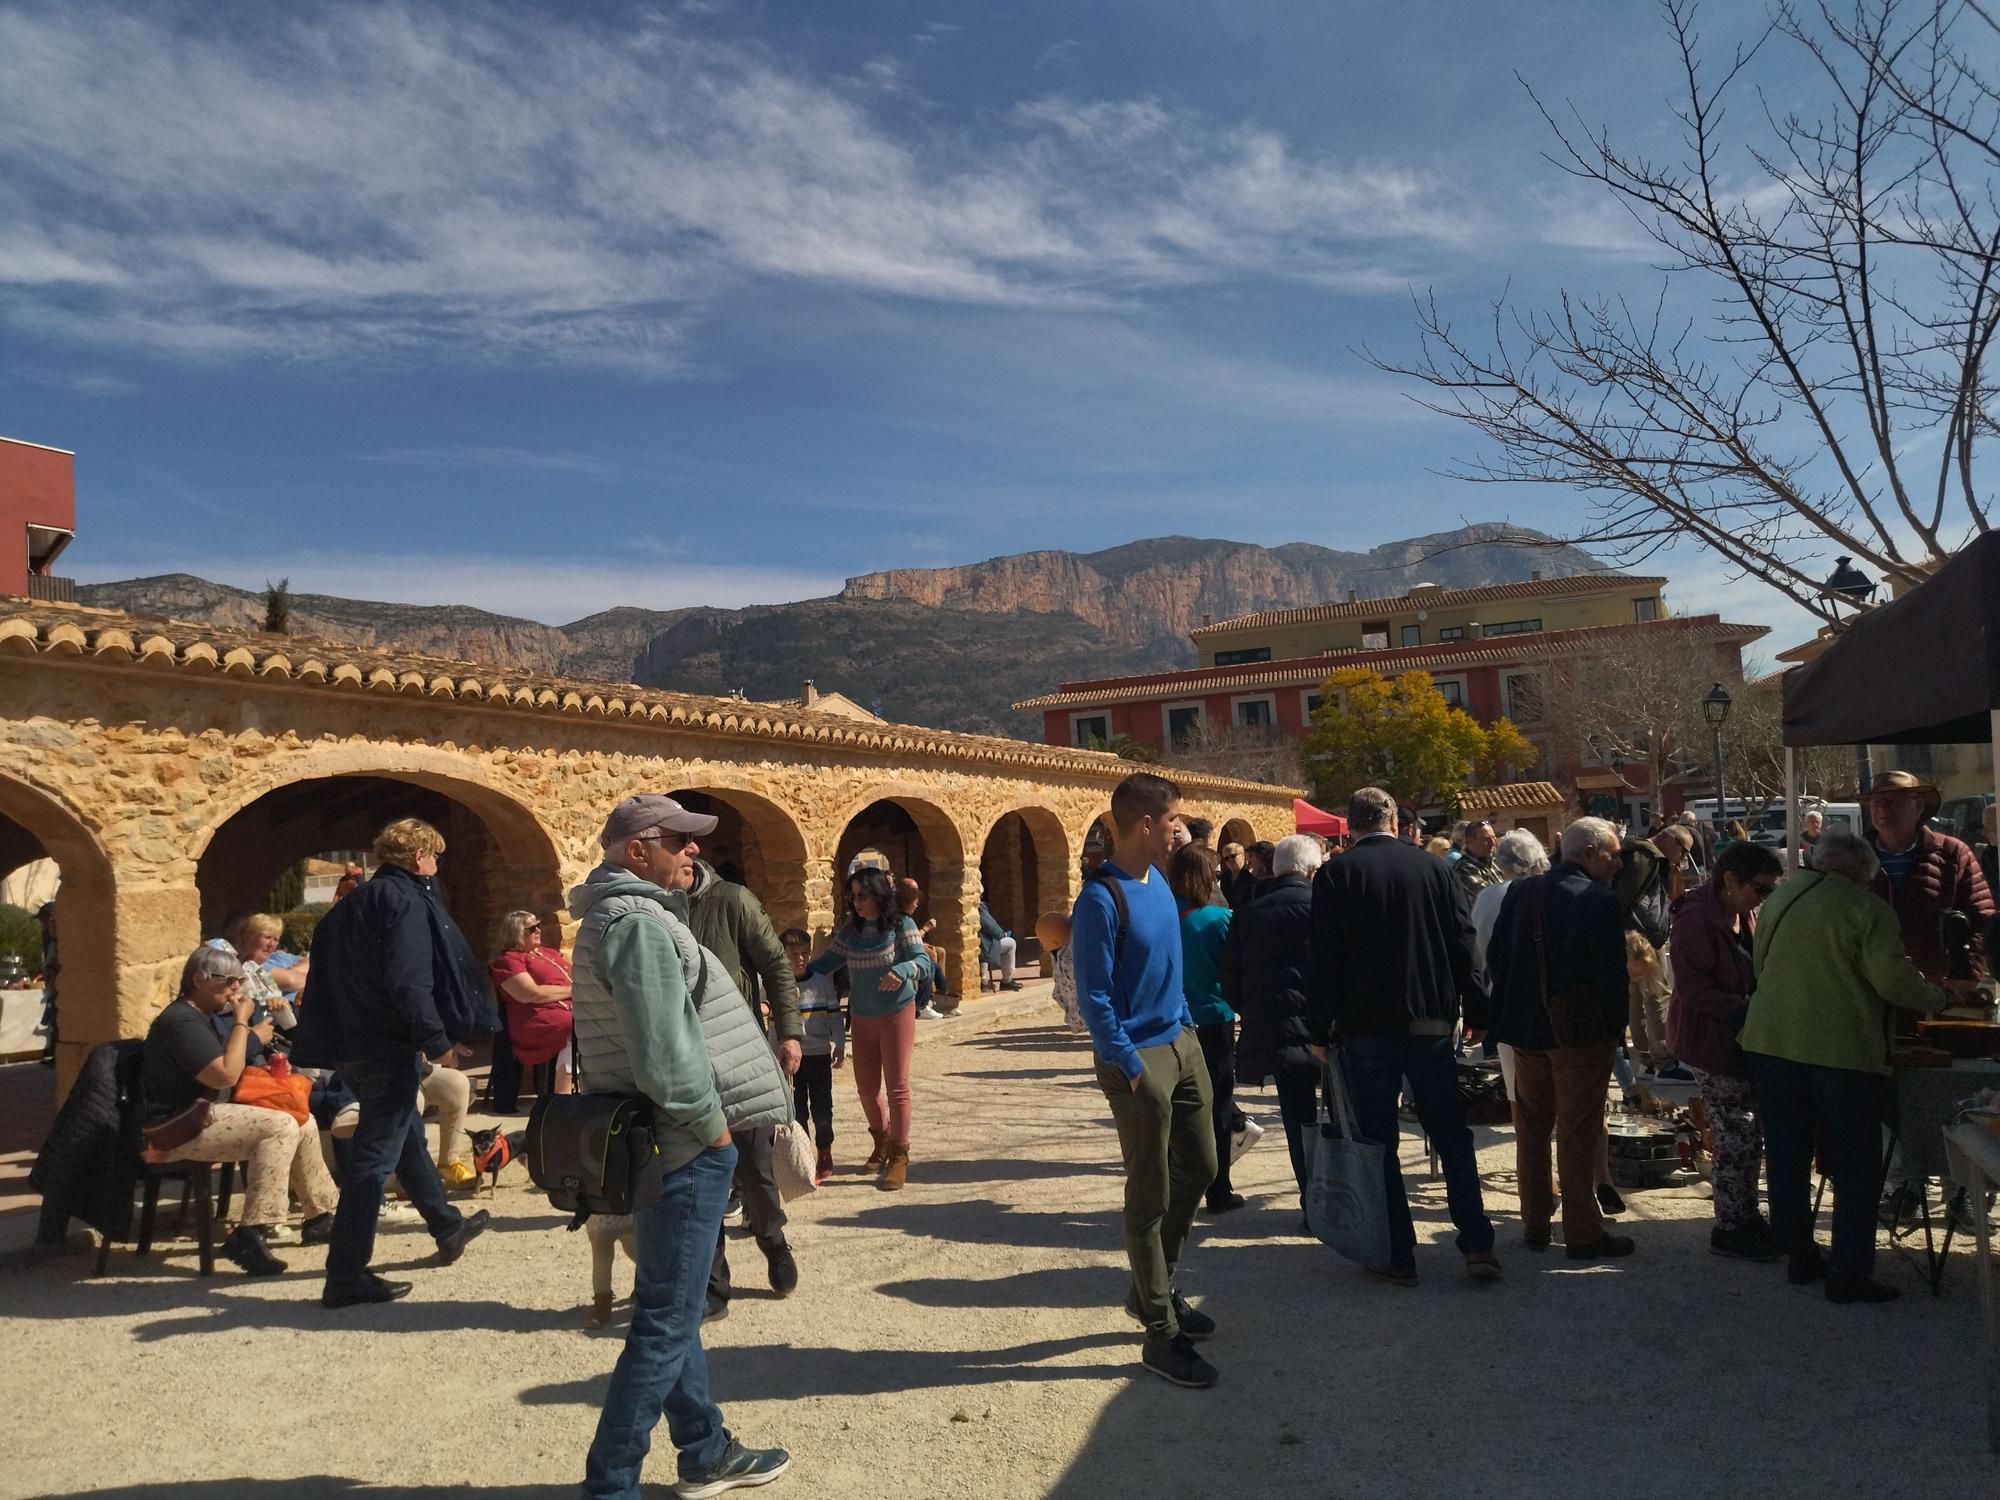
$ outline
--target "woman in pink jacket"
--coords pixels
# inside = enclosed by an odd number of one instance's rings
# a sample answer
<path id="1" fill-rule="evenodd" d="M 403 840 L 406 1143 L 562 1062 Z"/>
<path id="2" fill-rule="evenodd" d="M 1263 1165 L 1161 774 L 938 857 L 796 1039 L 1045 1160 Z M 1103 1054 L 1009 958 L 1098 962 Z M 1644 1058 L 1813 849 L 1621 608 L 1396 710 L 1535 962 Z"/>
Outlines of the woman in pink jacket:
<path id="1" fill-rule="evenodd" d="M 1764 1263 L 1778 1258 L 1770 1226 L 1758 1209 L 1758 1180 L 1763 1148 L 1746 1062 L 1736 1040 L 1756 984 L 1751 952 L 1755 910 L 1782 877 L 1783 864 L 1774 850 L 1740 839 L 1721 850 L 1711 877 L 1675 903 L 1669 945 L 1673 975 L 1666 1036 L 1676 1059 L 1696 1073 L 1714 1143 L 1712 1253 Z"/>

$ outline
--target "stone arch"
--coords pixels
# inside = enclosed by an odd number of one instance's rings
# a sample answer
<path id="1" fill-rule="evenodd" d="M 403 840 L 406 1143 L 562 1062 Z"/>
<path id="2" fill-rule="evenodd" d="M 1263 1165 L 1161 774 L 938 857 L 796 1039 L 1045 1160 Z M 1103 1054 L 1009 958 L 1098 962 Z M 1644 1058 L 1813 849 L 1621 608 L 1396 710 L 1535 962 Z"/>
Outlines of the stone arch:
<path id="1" fill-rule="evenodd" d="M 789 927 L 810 928 L 807 880 L 808 857 L 804 835 L 793 813 L 768 797 L 731 783 L 727 778 L 697 777 L 669 794 L 691 810 L 714 815 L 720 820 L 714 833 L 701 842 L 702 856 L 712 864 L 733 863 L 741 870 L 746 887 L 758 896 L 780 932 Z"/>
<path id="2" fill-rule="evenodd" d="M 1071 892 L 1071 847 L 1060 818 L 1046 807 L 1026 806 L 1006 810 L 993 822 L 983 842 L 980 864 L 981 891 L 996 920 L 1016 936 L 1018 962 L 1024 966 L 1041 956 L 1035 936 L 1035 922 L 1044 911 L 1069 909 Z"/>
<path id="3" fill-rule="evenodd" d="M 1257 841 L 1258 836 L 1251 822 L 1245 817 L 1239 815 L 1230 817 L 1221 826 L 1218 832 L 1216 841 L 1218 850 L 1225 843 L 1238 843 L 1247 848 L 1250 844 Z"/>
<path id="4" fill-rule="evenodd" d="M 58 987 L 58 1095 L 67 1090 L 90 1048 L 128 1033 L 121 1025 L 120 966 L 127 961 L 112 864 L 106 850 L 83 816 L 63 799 L 11 773 L 0 773 L 0 862 L 7 873 L 39 858 L 53 859 L 60 873 L 57 913 L 61 970 Z"/>
<path id="5" fill-rule="evenodd" d="M 968 867 L 964 837 L 947 810 L 925 797 L 891 786 L 876 789 L 850 803 L 840 822 L 834 857 L 828 872 L 832 919 L 836 925 L 845 911 L 844 886 L 846 869 L 856 855 L 872 847 L 887 856 L 894 877 L 913 876 L 924 889 L 924 906 L 919 916 L 934 919 L 937 925 L 928 941 L 945 949 L 953 988 L 976 993 L 976 933 L 977 871 Z"/>
<path id="6" fill-rule="evenodd" d="M 563 861 L 554 841 L 531 809 L 508 793 L 464 775 L 465 761 L 451 757 L 449 771 L 426 764 L 427 756 L 364 757 L 349 753 L 330 763 L 296 762 L 216 814 L 195 846 L 198 931 L 189 940 L 213 934 L 232 915 L 260 907 L 277 875 L 298 860 L 331 849 L 368 848 L 383 825 L 401 817 L 419 817 L 439 828 L 448 845 L 438 879 L 448 908 L 482 960 L 497 946 L 504 913 L 516 909 L 534 910 L 554 936 L 565 914 Z"/>

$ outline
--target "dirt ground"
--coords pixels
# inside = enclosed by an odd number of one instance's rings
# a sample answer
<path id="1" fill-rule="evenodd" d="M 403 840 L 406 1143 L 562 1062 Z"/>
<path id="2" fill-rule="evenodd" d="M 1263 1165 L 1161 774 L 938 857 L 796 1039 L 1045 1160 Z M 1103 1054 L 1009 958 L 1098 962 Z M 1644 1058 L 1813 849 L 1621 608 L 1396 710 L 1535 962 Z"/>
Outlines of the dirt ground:
<path id="1" fill-rule="evenodd" d="M 1469 1284 L 1451 1247 L 1441 1183 L 1425 1179 L 1419 1142 L 1405 1139 L 1424 1284 L 1413 1292 L 1376 1284 L 1303 1236 L 1272 1096 L 1246 1096 L 1271 1133 L 1237 1168 L 1251 1206 L 1197 1229 L 1182 1287 L 1222 1325 L 1208 1351 L 1223 1377 L 1212 1392 L 1184 1391 L 1137 1372 L 1137 1328 L 1125 1318 L 1116 1144 L 1082 1044 L 1056 1028 L 1052 1007 L 997 1030 L 941 1036 L 918 1050 L 915 1142 L 907 1191 L 885 1195 L 850 1169 L 867 1147 L 847 1073 L 837 1074 L 838 1158 L 850 1168 L 793 1210 L 802 1286 L 788 1301 L 770 1296 L 754 1244 L 733 1241 L 739 1296 L 728 1319 L 705 1330 L 716 1395 L 739 1436 L 791 1449 L 794 1471 L 767 1493 L 846 1497 L 1540 1496 L 1551 1493 L 1983 1497 L 2000 1493 L 2000 1462 L 1982 1450 L 1977 1293 L 1969 1253 L 1955 1252 L 1942 1301 L 1921 1294 L 1917 1260 L 1885 1252 L 1881 1274 L 1907 1294 L 1886 1308 L 1835 1308 L 1768 1268 L 1708 1256 L 1708 1203 L 1685 1193 L 1631 1194 L 1636 1258 L 1586 1269 L 1519 1248 L 1507 1131 L 1478 1131 L 1506 1279 L 1493 1288 Z M 515 1166 L 494 1200 L 495 1227 L 453 1268 L 429 1268 L 421 1229 L 385 1230 L 377 1263 L 418 1283 L 405 1302 L 329 1315 L 316 1304 L 323 1252 L 286 1249 L 287 1276 L 253 1282 L 228 1269 L 202 1283 L 185 1242 L 147 1263 L 120 1249 L 105 1280 L 86 1279 L 88 1256 L 1 1273 L 5 1309 L 0 1394 L 8 1427 L 0 1495 L 303 1500 L 359 1494 L 425 1500 L 440 1489 L 532 1500 L 573 1494 L 623 1328 L 583 1333 L 589 1254 Z M 663 1494 L 674 1476 L 663 1425 L 648 1473 Z"/>

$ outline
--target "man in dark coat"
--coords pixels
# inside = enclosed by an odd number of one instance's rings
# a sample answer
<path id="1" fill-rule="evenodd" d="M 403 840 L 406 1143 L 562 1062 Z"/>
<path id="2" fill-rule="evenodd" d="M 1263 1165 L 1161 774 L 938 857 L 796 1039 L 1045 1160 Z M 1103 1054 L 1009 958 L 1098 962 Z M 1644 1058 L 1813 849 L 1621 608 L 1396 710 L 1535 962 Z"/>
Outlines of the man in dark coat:
<path id="1" fill-rule="evenodd" d="M 478 963 L 443 907 L 434 880 L 445 843 L 438 831 L 416 818 L 388 824 L 375 843 L 378 870 L 370 880 L 332 908 L 316 928 L 313 955 L 292 1055 L 302 1065 L 334 1068 L 359 1102 L 359 1120 L 348 1146 L 346 1175 L 331 1235 L 322 1304 L 329 1308 L 393 1300 L 409 1293 L 411 1283 L 385 1280 L 368 1269 L 386 1180 L 393 1172 L 437 1242 L 439 1264 L 452 1264 L 491 1218 L 484 1209 L 468 1217 L 449 1203 L 430 1152 L 418 1102 L 423 1059 L 444 1060 L 491 1015 L 491 1001 L 481 993 Z"/>
<path id="2" fill-rule="evenodd" d="M 1566 1257 L 1583 1260 L 1629 1255 L 1635 1242 L 1607 1231 L 1592 1188 L 1613 1055 L 1625 1025 L 1629 984 L 1625 958 L 1625 911 L 1609 884 L 1621 867 L 1619 835 L 1605 819 L 1586 817 L 1571 824 L 1561 836 L 1561 861 L 1545 875 L 1521 878 L 1510 885 L 1487 955 L 1496 1039 L 1515 1048 L 1517 1162 L 1525 1242 L 1532 1249 L 1548 1248 L 1553 1207 L 1548 1142 L 1553 1131 L 1561 1182 Z M 1545 998 L 1550 995 L 1578 996 L 1582 1016 L 1596 1003 L 1595 1039 L 1584 1045 L 1558 1045 Z"/>
<path id="3" fill-rule="evenodd" d="M 1302 1203 L 1305 1185 L 1304 1132 L 1315 1126 L 1320 1066 L 1313 1055 L 1307 996 L 1312 940 L 1312 877 L 1324 861 L 1318 844 L 1311 836 L 1294 834 L 1279 841 L 1272 856 L 1275 873 L 1261 895 L 1234 910 L 1219 966 L 1222 996 L 1242 1020 L 1237 1049 L 1238 1078 L 1253 1087 L 1267 1076 L 1274 1078 L 1284 1128 Z"/>
<path id="4" fill-rule="evenodd" d="M 1399 1166 L 1397 1102 L 1405 1082 L 1446 1177 L 1448 1206 L 1469 1275 L 1480 1281 L 1499 1277 L 1492 1225 L 1484 1211 L 1472 1133 L 1464 1115 L 1453 1045 L 1462 1007 L 1471 1026 L 1483 1025 L 1484 996 L 1474 979 L 1473 936 L 1462 889 L 1443 860 L 1397 838 L 1395 800 L 1384 790 L 1366 786 L 1351 796 L 1347 819 L 1356 842 L 1346 854 L 1322 865 L 1313 883 L 1313 933 L 1309 1025 L 1317 1054 L 1337 1040 L 1362 1136 L 1382 1145 L 1390 1224 L 1390 1264 L 1374 1271 L 1397 1284 L 1415 1284 L 1415 1233 Z"/>

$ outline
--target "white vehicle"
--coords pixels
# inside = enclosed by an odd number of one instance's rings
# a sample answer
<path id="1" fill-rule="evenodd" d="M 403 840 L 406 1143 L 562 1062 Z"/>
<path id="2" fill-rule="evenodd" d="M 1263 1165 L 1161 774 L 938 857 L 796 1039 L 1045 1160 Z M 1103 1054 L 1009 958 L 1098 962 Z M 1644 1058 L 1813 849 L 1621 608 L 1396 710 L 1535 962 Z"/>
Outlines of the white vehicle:
<path id="1" fill-rule="evenodd" d="M 1859 803 L 1828 803 L 1815 798 L 1800 800 L 1798 817 L 1802 823 L 1807 812 L 1820 812 L 1825 828 L 1838 828 L 1858 834 L 1864 831 Z M 1781 805 L 1767 810 L 1750 826 L 1752 842 L 1775 847 L 1783 846 L 1785 836 L 1785 811 Z"/>

